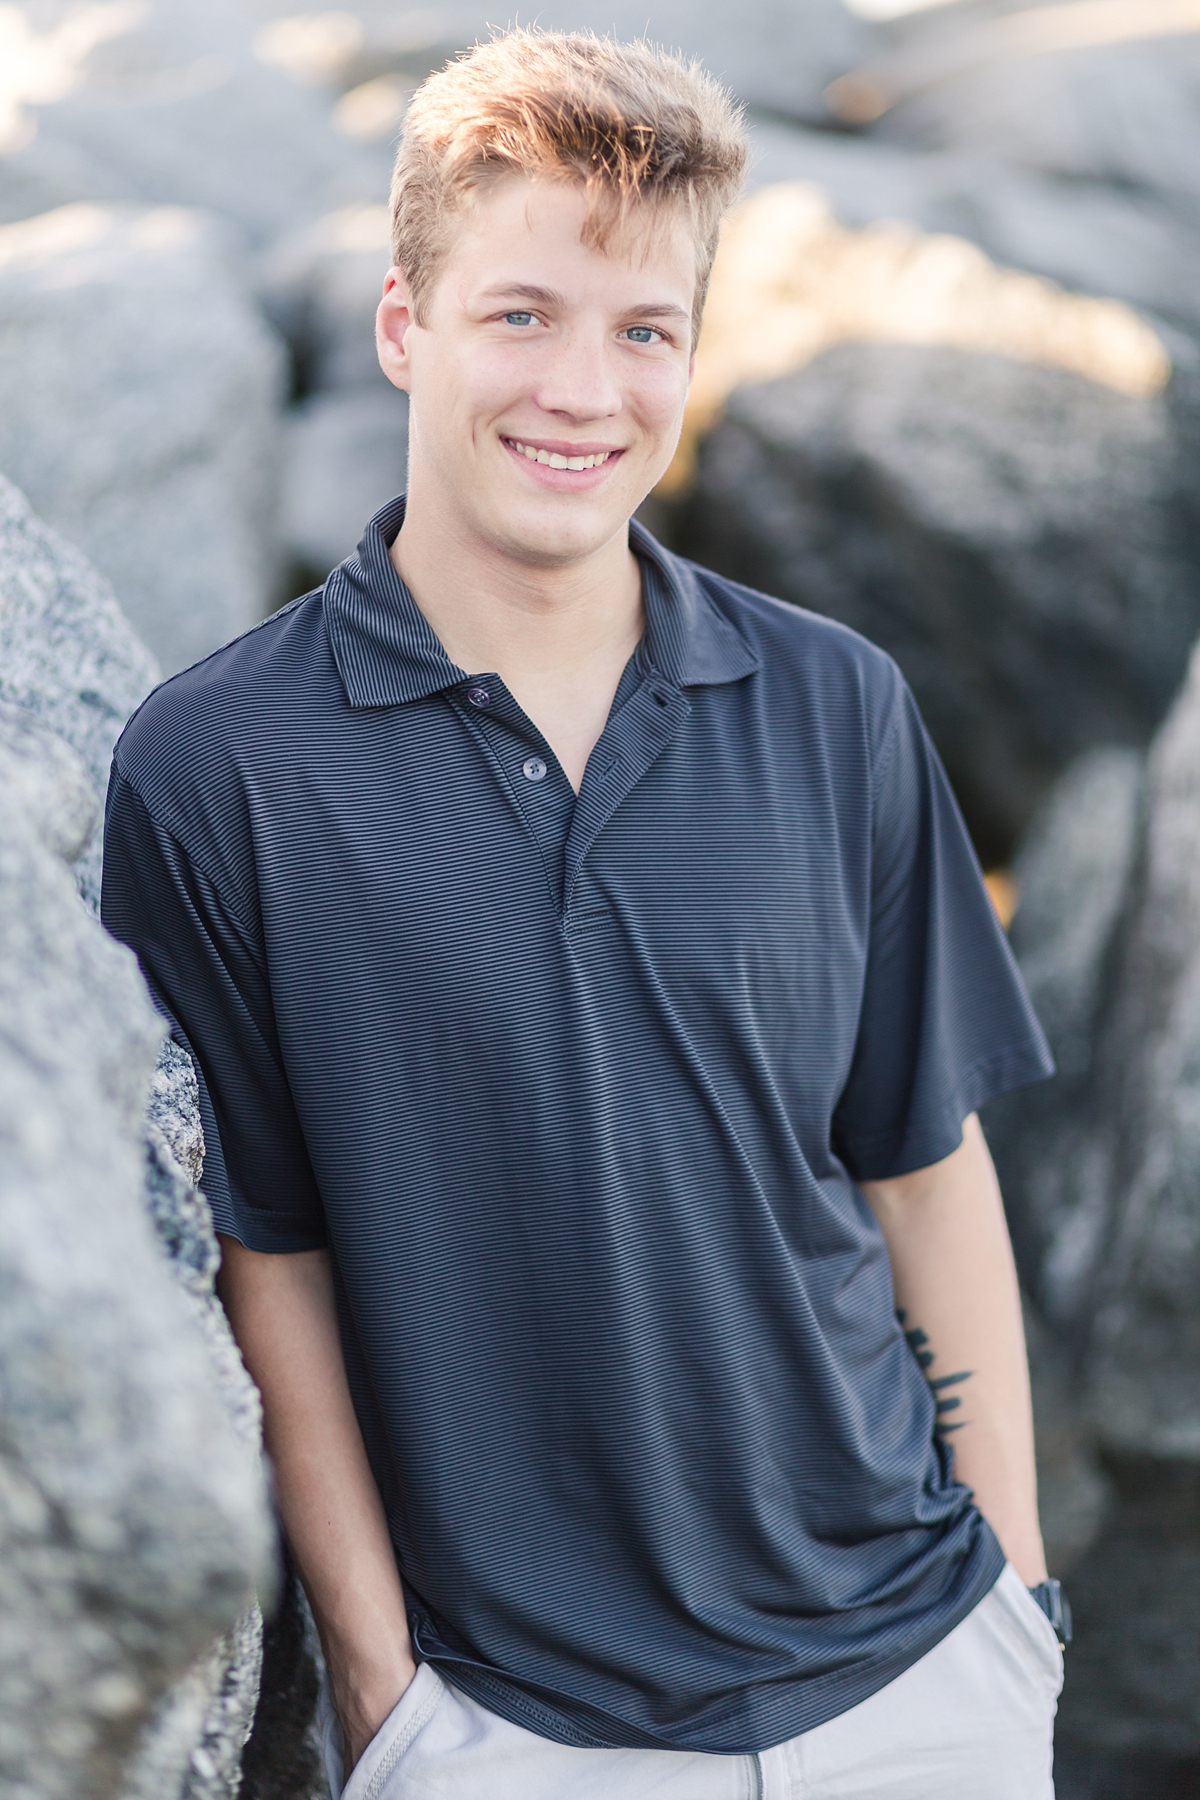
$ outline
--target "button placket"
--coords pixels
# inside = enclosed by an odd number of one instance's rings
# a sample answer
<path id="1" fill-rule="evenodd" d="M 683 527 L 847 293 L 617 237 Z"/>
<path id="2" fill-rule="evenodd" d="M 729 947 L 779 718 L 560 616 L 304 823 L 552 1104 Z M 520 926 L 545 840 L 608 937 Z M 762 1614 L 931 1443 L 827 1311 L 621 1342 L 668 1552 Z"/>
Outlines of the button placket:
<path id="1" fill-rule="evenodd" d="M 600 832 L 655 762 L 691 712 L 691 705 L 683 693 L 654 676 L 646 680 L 602 735 L 597 748 L 605 747 L 616 754 L 593 779 L 593 762 L 598 760 L 594 750 L 576 803 L 566 846 L 563 895 L 564 918 L 572 916 L 576 884 L 584 862 Z"/>

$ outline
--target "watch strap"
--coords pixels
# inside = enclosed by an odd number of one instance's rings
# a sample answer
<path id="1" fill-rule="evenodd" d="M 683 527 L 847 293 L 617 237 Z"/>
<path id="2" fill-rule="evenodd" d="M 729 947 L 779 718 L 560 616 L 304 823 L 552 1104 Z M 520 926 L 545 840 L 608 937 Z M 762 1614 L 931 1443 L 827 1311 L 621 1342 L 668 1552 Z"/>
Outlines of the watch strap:
<path id="1" fill-rule="evenodd" d="M 1072 1617 L 1070 1605 L 1059 1581 L 1051 1578 L 1028 1590 L 1035 1602 L 1045 1614 L 1055 1631 L 1061 1647 L 1065 1649 L 1072 1639 Z"/>

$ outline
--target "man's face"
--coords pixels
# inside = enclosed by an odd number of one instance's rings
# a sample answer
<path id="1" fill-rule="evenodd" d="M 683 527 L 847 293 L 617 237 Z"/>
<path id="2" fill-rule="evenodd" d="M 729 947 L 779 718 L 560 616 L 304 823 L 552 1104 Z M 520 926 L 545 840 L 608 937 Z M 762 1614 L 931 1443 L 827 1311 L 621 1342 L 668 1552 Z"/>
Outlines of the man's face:
<path id="1" fill-rule="evenodd" d="M 564 566 L 590 555 L 613 537 L 663 474 L 677 442 L 691 368 L 691 312 L 696 280 L 696 247 L 685 217 L 664 209 L 630 242 L 598 250 L 581 242 L 585 197 L 575 186 L 510 177 L 483 190 L 468 208 L 428 301 L 424 326 L 412 320 L 407 283 L 398 269 L 389 276 L 379 314 L 380 360 L 390 379 L 410 393 L 410 488 L 416 493 L 428 481 L 472 537 L 503 555 L 538 566 Z"/>

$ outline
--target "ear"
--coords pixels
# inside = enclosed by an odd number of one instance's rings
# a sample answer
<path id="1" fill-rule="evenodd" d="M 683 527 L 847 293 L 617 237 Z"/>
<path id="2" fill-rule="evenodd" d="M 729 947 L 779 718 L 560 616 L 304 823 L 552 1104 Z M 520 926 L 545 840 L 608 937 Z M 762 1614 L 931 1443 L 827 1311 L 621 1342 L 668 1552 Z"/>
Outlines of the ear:
<path id="1" fill-rule="evenodd" d="M 415 323 L 411 290 L 404 270 L 393 266 L 385 277 L 382 298 L 376 314 L 376 341 L 378 358 L 383 372 L 396 387 L 408 392 L 411 382 L 411 349 L 409 333 Z"/>

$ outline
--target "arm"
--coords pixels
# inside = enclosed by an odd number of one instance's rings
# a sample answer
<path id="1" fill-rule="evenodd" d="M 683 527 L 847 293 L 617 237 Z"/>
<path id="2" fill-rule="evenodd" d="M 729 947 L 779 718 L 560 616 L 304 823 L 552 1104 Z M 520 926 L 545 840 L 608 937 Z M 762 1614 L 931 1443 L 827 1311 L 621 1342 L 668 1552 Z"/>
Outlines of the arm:
<path id="1" fill-rule="evenodd" d="M 1038 1516 L 1029 1377 L 1016 1273 L 997 1180 L 978 1118 L 973 1114 L 965 1121 L 961 1147 L 937 1164 L 894 1178 L 860 1184 L 884 1234 L 890 1258 L 898 1313 L 938 1400 L 938 1431 L 953 1434 L 956 1476 L 969 1488 L 1023 1582 L 1033 1587 L 1047 1577 Z"/>
<path id="2" fill-rule="evenodd" d="M 379 1494 L 369 1466 L 345 1376 L 327 1251 L 269 1255 L 248 1250 L 232 1237 L 223 1236 L 219 1291 L 246 1364 L 262 1395 L 266 1447 L 274 1465 L 277 1498 L 285 1530 L 314 1613 L 326 1659 L 334 1703 L 345 1736 L 347 1774 L 415 1675 L 403 1594 Z"/>

